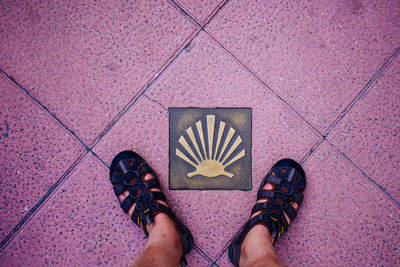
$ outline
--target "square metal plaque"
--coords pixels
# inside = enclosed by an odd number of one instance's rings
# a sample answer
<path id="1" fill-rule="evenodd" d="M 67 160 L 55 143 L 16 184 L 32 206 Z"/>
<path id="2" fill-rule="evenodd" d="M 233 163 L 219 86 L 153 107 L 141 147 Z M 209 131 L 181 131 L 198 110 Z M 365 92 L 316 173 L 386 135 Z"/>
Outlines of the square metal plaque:
<path id="1" fill-rule="evenodd" d="M 252 163 L 251 158 L 252 136 L 252 108 L 169 108 L 169 189 L 175 189 L 214 190 L 218 189 L 237 190 L 252 190 Z"/>

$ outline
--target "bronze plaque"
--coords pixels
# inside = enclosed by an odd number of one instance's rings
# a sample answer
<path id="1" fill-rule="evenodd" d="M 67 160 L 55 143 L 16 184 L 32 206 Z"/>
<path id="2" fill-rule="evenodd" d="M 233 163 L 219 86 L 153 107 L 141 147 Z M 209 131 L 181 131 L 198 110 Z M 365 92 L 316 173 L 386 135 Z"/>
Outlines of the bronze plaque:
<path id="1" fill-rule="evenodd" d="M 221 189 L 236 190 L 252 190 L 252 170 L 251 157 L 252 135 L 252 108 L 169 108 L 169 189 L 178 189 L 211 190 Z"/>

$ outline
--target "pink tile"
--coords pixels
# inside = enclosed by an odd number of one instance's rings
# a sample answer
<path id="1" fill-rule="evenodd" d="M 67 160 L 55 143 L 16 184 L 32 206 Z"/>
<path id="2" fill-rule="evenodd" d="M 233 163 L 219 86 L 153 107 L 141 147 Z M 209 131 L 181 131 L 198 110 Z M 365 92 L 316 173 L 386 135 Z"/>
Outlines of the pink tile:
<path id="1" fill-rule="evenodd" d="M 0 194 L 2 200 L 0 206 L 0 240 L 4 239 L 18 223 L 35 205 L 72 164 L 83 154 L 84 150 L 77 140 L 73 137 L 57 122 L 53 118 L 3 74 L 0 74 L 0 135 L 1 162 L 0 167 Z"/>
<path id="2" fill-rule="evenodd" d="M 226 251 L 218 260 L 217 262 L 218 266 L 223 267 L 231 267 L 233 266 L 230 261 L 228 256 L 228 252 Z"/>
<path id="3" fill-rule="evenodd" d="M 188 262 L 188 266 L 202 267 L 206 267 L 211 265 L 212 263 L 209 259 L 204 257 L 198 253 L 198 252 L 193 249 L 186 257 L 186 258 Z"/>
<path id="4" fill-rule="evenodd" d="M 398 266 L 400 262 L 400 247 L 399 243 L 400 223 L 400 208 L 380 190 L 377 186 L 372 183 L 332 147 L 325 141 L 305 164 L 305 170 L 307 177 L 307 187 L 305 191 L 305 199 L 298 216 L 291 226 L 286 234 L 279 239 L 275 247 L 279 258 L 288 266 Z M 230 266 L 226 252 L 217 263 L 221 266 Z"/>
<path id="5" fill-rule="evenodd" d="M 222 0 L 176 0 L 177 3 L 191 16 L 197 20 L 200 24 L 204 25 L 204 24 L 210 17 L 219 7 L 221 5 L 226 1 Z"/>
<path id="6" fill-rule="evenodd" d="M 329 1 L 299 1 L 295 2 L 267 1 L 241 1 L 231 0 L 205 29 L 213 35 L 230 51 L 248 66 L 320 131 L 325 134 L 327 130 L 382 65 L 400 45 L 400 1 Z"/>
<path id="7" fill-rule="evenodd" d="M 151 101 L 142 95 L 131 108 L 113 127 L 101 141 L 94 147 L 94 151 L 103 159 L 110 164 L 115 155 L 124 150 L 132 150 L 140 154 L 156 171 L 163 168 L 168 165 L 168 114 L 166 109 L 159 104 Z M 168 181 L 161 180 L 168 186 Z"/>
<path id="8" fill-rule="evenodd" d="M 36 1 L 20 2 L 10 1 L 3 4 L 4 16 L 0 23 L 0 37 L 1 41 L 0 58 L 0 68 L 12 76 L 26 88 L 77 133 L 82 140 L 89 145 L 122 109 L 163 66 L 194 30 L 195 26 L 168 2 L 156 1 L 107 2 L 83 1 L 68 2 L 62 1 L 54 1 L 43 3 Z"/>
<path id="9" fill-rule="evenodd" d="M 21 229 L 17 236 L 0 254 L 1 263 L 6 263 L 6 266 L 22 266 L 26 265 L 39 266 L 47 265 L 64 266 L 66 262 L 72 266 L 128 266 L 142 250 L 146 242 L 145 236 L 142 230 L 132 223 L 129 218 L 120 208 L 109 181 L 108 169 L 89 154 L 72 173 L 68 178 L 26 225 Z M 205 266 L 208 262 L 193 250 L 187 260 L 195 266 Z"/>
<path id="10" fill-rule="evenodd" d="M 120 121 L 112 129 L 95 148 L 96 152 L 108 162 L 121 150 L 130 149 L 138 151 L 153 167 L 160 177 L 163 189 L 168 189 L 168 107 L 251 107 L 253 111 L 253 146 L 252 150 L 253 166 L 253 188 L 257 187 L 263 176 L 276 161 L 284 156 L 300 160 L 320 138 L 295 114 L 244 70 L 203 32 L 193 41 L 191 45 L 148 90 Z M 214 259 L 238 230 L 249 214 L 249 210 L 255 200 L 255 189 L 251 192 L 233 191 L 165 191 L 169 202 L 192 231 L 197 245 L 208 255 Z"/>
<path id="11" fill-rule="evenodd" d="M 383 75 L 374 87 L 370 88 L 366 93 L 332 132 L 328 138 L 343 152 L 348 156 L 364 171 L 379 184 L 383 186 L 397 201 L 400 201 L 400 174 L 397 172 L 400 167 L 400 137 L 399 133 L 400 127 L 400 61 L 398 57 L 396 60 Z"/>

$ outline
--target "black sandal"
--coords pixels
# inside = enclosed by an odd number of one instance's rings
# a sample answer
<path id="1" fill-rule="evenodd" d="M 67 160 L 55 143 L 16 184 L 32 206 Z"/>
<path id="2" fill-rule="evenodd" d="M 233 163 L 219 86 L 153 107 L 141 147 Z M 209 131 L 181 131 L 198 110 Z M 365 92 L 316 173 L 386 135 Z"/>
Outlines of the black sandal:
<path id="1" fill-rule="evenodd" d="M 151 192 L 150 189 L 155 188 L 160 189 L 160 184 L 157 176 L 150 166 L 146 162 L 143 158 L 133 151 L 122 151 L 112 161 L 110 169 L 110 179 L 113 186 L 114 192 L 120 203 L 121 208 L 127 213 L 133 204 L 137 203 L 131 217 L 132 221 L 137 225 L 142 228 L 147 238 L 149 234 L 146 228 L 146 224 L 148 225 L 152 223 L 156 214 L 162 212 L 169 216 L 175 224 L 181 239 L 183 250 L 183 255 L 180 261 L 181 266 L 187 266 L 185 255 L 189 253 L 193 245 L 193 239 L 190 231 L 174 214 L 169 207 L 158 203 L 154 200 L 159 200 L 167 203 L 165 196 L 162 192 Z M 129 194 L 121 204 L 118 196 L 126 190 L 129 190 Z M 145 181 L 144 176 L 149 172 L 155 179 Z"/>
<path id="2" fill-rule="evenodd" d="M 251 211 L 251 215 L 261 211 L 261 213 L 253 218 L 249 219 L 244 225 L 239 233 L 234 238 L 229 247 L 229 256 L 231 263 L 235 266 L 239 266 L 240 247 L 246 235 L 252 227 L 258 224 L 263 224 L 268 228 L 271 235 L 274 239 L 273 243 L 274 245 L 277 239 L 288 230 L 288 223 L 284 214 L 285 211 L 291 222 L 295 219 L 298 210 L 303 200 L 303 192 L 306 186 L 306 177 L 303 169 L 298 163 L 291 159 L 284 159 L 277 162 L 266 175 L 260 185 L 257 195 L 257 201 L 261 199 L 268 199 L 268 202 L 256 203 Z M 262 189 L 268 183 L 272 184 L 274 188 L 271 191 Z M 297 210 L 292 207 L 292 201 L 298 204 Z"/>

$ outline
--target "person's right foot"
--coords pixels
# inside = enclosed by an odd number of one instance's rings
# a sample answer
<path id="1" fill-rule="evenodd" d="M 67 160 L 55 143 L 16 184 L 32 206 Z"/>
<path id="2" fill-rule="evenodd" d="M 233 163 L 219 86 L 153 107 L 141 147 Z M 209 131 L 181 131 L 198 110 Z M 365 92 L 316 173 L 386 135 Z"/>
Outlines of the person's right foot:
<path id="1" fill-rule="evenodd" d="M 270 258 L 274 259 L 274 253 L 273 244 L 279 236 L 286 232 L 289 224 L 297 216 L 297 210 L 303 199 L 303 191 L 306 185 L 305 173 L 301 166 L 296 162 L 290 159 L 285 159 L 277 162 L 271 169 L 263 180 L 257 194 L 257 202 L 253 208 L 251 217 L 246 223 L 239 234 L 233 240 L 229 248 L 229 257 L 231 261 L 235 266 L 248 264 L 250 259 L 255 260 L 265 258 L 269 254 Z M 275 265 L 280 265 L 281 263 L 275 255 Z"/>
<path id="2" fill-rule="evenodd" d="M 247 259 L 252 259 L 256 260 L 265 257 L 266 252 L 271 257 L 275 256 L 273 245 L 274 239 L 271 235 L 267 227 L 263 224 L 258 224 L 253 227 L 249 231 L 244 238 L 243 242 L 240 249 L 239 266 L 244 266 L 249 260 Z M 266 183 L 262 190 L 272 191 L 275 187 L 270 183 Z M 292 207 L 297 210 L 298 206 L 297 202 L 291 202 Z M 270 199 L 261 199 L 256 202 L 259 203 L 266 202 Z M 259 210 L 250 217 L 253 218 L 261 213 Z M 289 225 L 291 222 L 285 211 L 284 213 Z M 279 259 L 276 257 L 276 261 L 280 263 Z"/>
<path id="3" fill-rule="evenodd" d="M 239 266 L 244 267 L 272 266 L 284 266 L 276 255 L 274 249 L 272 242 L 274 241 L 268 230 L 264 225 L 258 224 L 253 227 L 248 233 L 245 238 L 240 249 Z"/>

